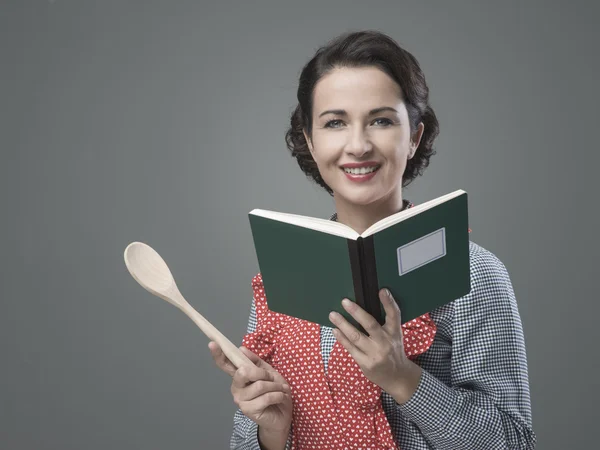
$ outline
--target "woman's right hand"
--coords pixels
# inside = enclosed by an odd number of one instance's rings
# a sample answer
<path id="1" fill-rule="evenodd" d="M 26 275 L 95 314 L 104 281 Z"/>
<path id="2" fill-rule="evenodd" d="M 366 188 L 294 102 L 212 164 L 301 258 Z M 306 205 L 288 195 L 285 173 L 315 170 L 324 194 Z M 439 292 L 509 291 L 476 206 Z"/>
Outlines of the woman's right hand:
<path id="1" fill-rule="evenodd" d="M 234 401 L 246 417 L 258 424 L 261 433 L 276 436 L 287 436 L 291 425 L 292 417 L 292 409 L 291 390 L 285 379 L 267 363 L 245 347 L 240 347 L 241 351 L 253 362 L 255 366 L 243 366 L 237 369 L 223 353 L 219 345 L 211 340 L 209 348 L 217 366 L 232 377 L 231 391 Z"/>

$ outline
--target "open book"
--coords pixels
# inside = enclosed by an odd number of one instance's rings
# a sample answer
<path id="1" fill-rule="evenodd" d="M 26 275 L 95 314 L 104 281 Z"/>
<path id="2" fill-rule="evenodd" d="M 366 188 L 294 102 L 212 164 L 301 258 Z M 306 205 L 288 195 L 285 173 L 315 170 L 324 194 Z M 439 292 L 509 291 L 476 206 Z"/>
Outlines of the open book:
<path id="1" fill-rule="evenodd" d="M 270 310 L 303 319 L 326 326 L 332 326 L 328 316 L 331 311 L 337 311 L 355 325 L 359 326 L 341 306 L 341 299 L 347 298 L 357 303 L 383 324 L 385 320 L 384 311 L 378 296 L 379 288 L 389 288 L 400 307 L 404 323 L 467 294 L 470 290 L 469 246 L 467 193 L 461 189 L 389 216 L 377 222 L 360 234 L 343 224 L 329 220 L 259 209 L 252 210 L 249 215 L 256 253 Z"/>

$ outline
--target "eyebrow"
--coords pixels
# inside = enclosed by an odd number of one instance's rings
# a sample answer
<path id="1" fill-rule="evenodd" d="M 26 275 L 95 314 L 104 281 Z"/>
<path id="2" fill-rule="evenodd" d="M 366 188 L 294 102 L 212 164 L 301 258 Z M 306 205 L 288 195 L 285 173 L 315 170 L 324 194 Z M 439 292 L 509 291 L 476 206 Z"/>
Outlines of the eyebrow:
<path id="1" fill-rule="evenodd" d="M 373 109 L 369 112 L 369 115 L 374 115 L 380 113 L 380 112 L 389 111 L 396 113 L 398 113 L 398 111 L 391 107 L 386 107 L 381 107 Z M 322 112 L 319 116 L 319 118 L 327 114 L 330 114 L 342 116 L 346 116 L 347 112 L 344 110 L 338 109 L 340 110 L 329 110 Z"/>

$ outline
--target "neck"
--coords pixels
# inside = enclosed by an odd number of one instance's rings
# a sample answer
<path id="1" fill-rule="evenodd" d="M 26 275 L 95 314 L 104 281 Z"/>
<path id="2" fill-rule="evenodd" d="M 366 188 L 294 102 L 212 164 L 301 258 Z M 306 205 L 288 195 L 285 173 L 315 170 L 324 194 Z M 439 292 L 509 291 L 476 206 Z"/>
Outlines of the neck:
<path id="1" fill-rule="evenodd" d="M 375 223 L 385 218 L 402 210 L 404 205 L 401 192 L 391 198 L 383 199 L 377 202 L 366 205 L 359 205 L 350 203 L 342 199 L 338 198 L 334 195 L 335 204 L 337 216 L 337 221 L 348 226 L 358 233 L 361 234 L 368 228 Z"/>

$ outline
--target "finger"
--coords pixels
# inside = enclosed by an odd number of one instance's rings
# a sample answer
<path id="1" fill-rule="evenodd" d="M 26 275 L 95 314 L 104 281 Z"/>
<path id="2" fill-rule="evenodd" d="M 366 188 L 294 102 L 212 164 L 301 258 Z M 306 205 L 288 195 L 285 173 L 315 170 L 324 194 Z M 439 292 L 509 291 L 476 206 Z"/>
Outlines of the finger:
<path id="1" fill-rule="evenodd" d="M 250 401 L 267 393 L 272 392 L 280 392 L 289 393 L 291 392 L 289 386 L 285 383 L 259 380 L 241 389 L 235 389 L 233 394 L 234 396 L 234 401 L 238 404 L 245 401 Z"/>
<path id="2" fill-rule="evenodd" d="M 262 368 L 256 366 L 244 365 L 235 371 L 233 378 L 232 387 L 239 389 L 243 388 L 250 383 L 261 380 L 270 381 L 274 381 L 274 375 L 270 372 Z"/>
<path id="3" fill-rule="evenodd" d="M 225 356 L 220 347 L 216 342 L 211 341 L 208 345 L 209 349 L 214 360 L 217 366 L 222 370 L 232 377 L 237 369 L 229 359 Z"/>
<path id="4" fill-rule="evenodd" d="M 336 312 L 330 312 L 330 319 L 334 325 L 336 325 L 338 330 L 342 336 L 341 337 L 347 345 L 344 345 L 349 352 L 351 347 L 353 352 L 364 352 L 368 348 L 369 338 L 359 331 L 340 314 Z"/>
<path id="5" fill-rule="evenodd" d="M 333 331 L 334 336 L 339 343 L 345 348 L 356 362 L 360 365 L 362 361 L 366 354 L 359 349 L 345 336 L 343 332 L 336 328 L 334 328 Z"/>
<path id="6" fill-rule="evenodd" d="M 388 289 L 382 289 L 379 293 L 379 297 L 385 311 L 386 317 L 383 329 L 391 335 L 401 332 L 401 312 L 399 306 Z"/>
<path id="7" fill-rule="evenodd" d="M 281 392 L 268 392 L 250 401 L 246 401 L 240 402 L 239 406 L 242 412 L 247 416 L 262 415 L 265 409 L 271 406 L 279 404 L 289 400 L 289 394 Z"/>
<path id="8" fill-rule="evenodd" d="M 250 350 L 243 346 L 241 346 L 240 349 L 256 366 L 264 369 L 268 371 L 274 371 L 273 367 L 263 360 L 258 356 Z"/>
<path id="9" fill-rule="evenodd" d="M 377 339 L 383 336 L 383 330 L 381 326 L 378 322 L 372 315 L 368 313 L 360 306 L 358 304 L 347 299 L 343 299 L 342 305 L 347 312 L 360 324 L 367 333 L 369 337 Z"/>

